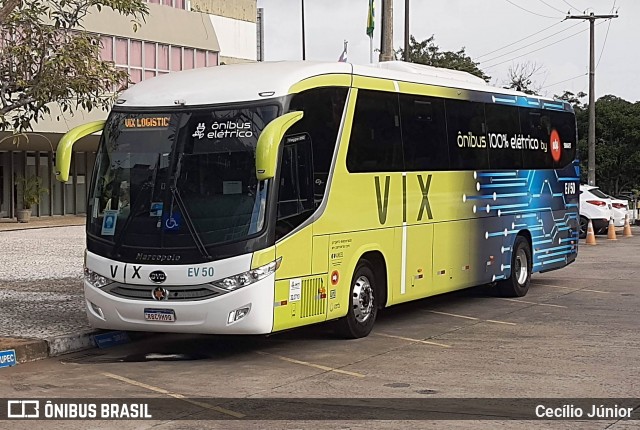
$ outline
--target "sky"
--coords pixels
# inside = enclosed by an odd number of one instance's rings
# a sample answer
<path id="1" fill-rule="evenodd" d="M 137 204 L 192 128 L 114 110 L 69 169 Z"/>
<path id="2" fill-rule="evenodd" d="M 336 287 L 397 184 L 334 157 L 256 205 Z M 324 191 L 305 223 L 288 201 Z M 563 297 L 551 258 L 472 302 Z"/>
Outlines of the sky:
<path id="1" fill-rule="evenodd" d="M 597 20 L 595 28 L 596 98 L 611 94 L 633 102 L 640 101 L 640 0 L 410 0 L 410 33 L 419 41 L 434 35 L 436 44 L 444 51 L 457 51 L 464 47 L 467 53 L 491 79 L 491 85 L 504 86 L 508 80 L 509 69 L 524 64 L 534 65 L 540 68 L 533 77 L 535 87 L 541 87 L 540 94 L 547 96 L 561 94 L 566 90 L 576 93 L 588 91 L 589 49 L 589 22 L 581 20 L 565 20 L 568 10 L 573 15 L 589 14 L 606 15 L 618 10 L 619 17 L 611 20 Z M 366 34 L 368 0 L 259 0 L 258 7 L 264 8 L 265 40 L 265 59 L 269 61 L 302 59 L 301 25 L 301 3 L 304 1 L 306 45 L 306 60 L 337 61 L 342 52 L 344 39 L 348 41 L 348 61 L 358 64 L 369 64 L 369 38 Z M 394 45 L 396 49 L 403 46 L 405 0 L 394 0 Z M 376 21 L 373 43 L 375 49 L 380 47 L 381 0 L 375 0 Z M 379 53 L 374 53 L 375 63 Z"/>

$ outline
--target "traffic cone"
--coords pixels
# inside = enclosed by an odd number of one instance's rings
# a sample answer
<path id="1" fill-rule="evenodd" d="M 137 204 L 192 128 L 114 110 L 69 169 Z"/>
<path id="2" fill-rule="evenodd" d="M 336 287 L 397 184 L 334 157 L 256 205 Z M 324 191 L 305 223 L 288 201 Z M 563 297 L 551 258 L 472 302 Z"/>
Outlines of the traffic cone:
<path id="1" fill-rule="evenodd" d="M 607 236 L 609 240 L 617 240 L 614 223 L 613 218 L 613 216 L 610 220 L 608 227 L 608 234 Z"/>
<path id="2" fill-rule="evenodd" d="M 597 245 L 596 240 L 592 222 L 593 221 L 589 220 L 588 225 L 586 238 L 586 242 L 585 243 L 589 245 Z"/>
<path id="3" fill-rule="evenodd" d="M 631 231 L 631 227 L 629 221 L 628 215 L 625 215 L 625 222 L 624 226 L 623 235 L 625 237 L 632 237 L 633 235 Z"/>

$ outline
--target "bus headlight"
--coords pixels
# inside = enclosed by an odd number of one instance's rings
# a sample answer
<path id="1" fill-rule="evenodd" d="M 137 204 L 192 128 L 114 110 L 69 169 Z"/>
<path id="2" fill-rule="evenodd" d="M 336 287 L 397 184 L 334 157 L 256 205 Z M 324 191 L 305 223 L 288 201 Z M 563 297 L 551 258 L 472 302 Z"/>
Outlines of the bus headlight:
<path id="1" fill-rule="evenodd" d="M 92 286 L 96 288 L 101 288 L 113 282 L 112 280 L 101 275 L 85 267 L 84 270 L 84 277 L 85 281 L 89 283 Z"/>
<path id="2" fill-rule="evenodd" d="M 247 286 L 260 280 L 268 276 L 273 273 L 279 268 L 282 258 L 281 258 L 268 264 L 245 272 L 216 281 L 209 283 L 216 287 L 231 291 Z"/>

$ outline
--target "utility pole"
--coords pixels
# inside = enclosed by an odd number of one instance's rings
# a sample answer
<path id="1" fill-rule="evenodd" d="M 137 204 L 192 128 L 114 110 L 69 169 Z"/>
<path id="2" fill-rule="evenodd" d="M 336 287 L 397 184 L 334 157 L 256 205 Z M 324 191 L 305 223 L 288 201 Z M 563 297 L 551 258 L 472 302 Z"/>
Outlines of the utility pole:
<path id="1" fill-rule="evenodd" d="M 404 32 L 405 30 L 404 37 L 404 54 L 403 59 L 405 62 L 409 62 L 409 50 L 410 28 L 409 20 L 410 14 L 409 12 L 410 8 L 410 0 L 405 0 L 405 15 Z"/>
<path id="2" fill-rule="evenodd" d="M 302 28 L 302 60 L 306 60 L 305 44 L 305 21 L 304 4 L 304 0 L 301 0 L 301 8 Z"/>
<path id="3" fill-rule="evenodd" d="M 596 15 L 592 12 L 588 15 L 568 15 L 565 19 L 574 19 L 589 20 L 590 24 L 590 50 L 589 73 L 589 115 L 588 138 L 588 184 L 594 186 L 596 185 L 595 145 L 595 21 L 598 19 L 610 19 L 617 18 L 618 14 L 602 15 Z"/>
<path id="4" fill-rule="evenodd" d="M 382 17 L 381 40 L 381 49 L 379 59 L 380 62 L 387 61 L 391 61 L 394 59 L 393 50 L 393 0 L 382 0 Z"/>

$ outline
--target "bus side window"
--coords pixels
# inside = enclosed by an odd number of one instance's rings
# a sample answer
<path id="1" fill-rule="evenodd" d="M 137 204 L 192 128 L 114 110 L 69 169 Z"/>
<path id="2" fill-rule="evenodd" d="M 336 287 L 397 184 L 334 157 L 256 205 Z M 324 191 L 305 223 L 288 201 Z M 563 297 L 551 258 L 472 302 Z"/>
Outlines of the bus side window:
<path id="1" fill-rule="evenodd" d="M 400 124 L 399 103 L 398 94 L 365 90 L 359 90 L 354 116 L 346 162 L 348 170 L 353 173 L 372 172 L 383 172 L 404 171 L 404 164 Z"/>
<path id="2" fill-rule="evenodd" d="M 400 107 L 404 156 L 407 171 L 414 171 L 449 170 L 449 153 L 447 143 L 444 100 L 435 98 L 411 95 L 400 95 Z"/>
<path id="3" fill-rule="evenodd" d="M 483 103 L 447 99 L 445 102 L 450 153 L 450 170 L 475 170 L 488 169 L 489 165 L 486 136 L 485 116 Z"/>
<path id="4" fill-rule="evenodd" d="M 538 109 L 524 108 L 519 108 L 521 132 L 525 141 L 523 145 L 523 168 L 528 169 L 548 169 L 553 168 L 553 160 L 550 151 L 544 152 L 541 147 L 540 142 L 549 142 L 549 138 L 551 131 L 551 122 L 548 111 Z"/>
<path id="5" fill-rule="evenodd" d="M 289 106 L 289 111 L 303 111 L 304 115 L 302 119 L 292 126 L 287 134 L 307 133 L 310 137 L 313 162 L 313 176 L 315 205 L 319 205 L 323 198 L 336 145 L 348 89 L 344 87 L 322 87 L 308 90 L 294 96 Z"/>
<path id="6" fill-rule="evenodd" d="M 523 167 L 523 150 L 516 144 L 512 146 L 511 139 L 520 135 L 520 130 L 518 112 L 518 107 L 491 104 L 487 104 L 485 108 L 487 125 L 489 160 L 491 169 L 519 169 Z"/>
<path id="7" fill-rule="evenodd" d="M 577 136 L 576 137 L 575 118 L 570 112 L 551 112 L 551 119 L 552 127 L 555 128 L 559 135 L 561 142 L 561 156 L 560 160 L 554 163 L 554 168 L 562 168 L 573 162 L 576 156 Z"/>

